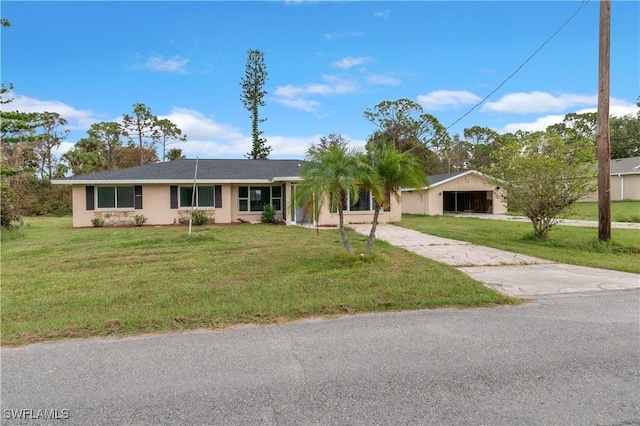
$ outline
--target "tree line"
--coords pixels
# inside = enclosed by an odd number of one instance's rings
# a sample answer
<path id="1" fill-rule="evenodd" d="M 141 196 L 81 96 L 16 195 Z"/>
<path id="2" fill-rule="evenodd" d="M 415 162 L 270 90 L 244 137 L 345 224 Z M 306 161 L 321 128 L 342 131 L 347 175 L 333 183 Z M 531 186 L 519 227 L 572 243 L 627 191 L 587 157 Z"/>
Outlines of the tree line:
<path id="1" fill-rule="evenodd" d="M 0 111 L 0 144 L 2 163 L 0 170 L 1 182 L 1 221 L 4 228 L 24 215 L 65 215 L 71 212 L 71 195 L 68 187 L 51 185 L 51 180 L 70 174 L 77 175 L 124 168 L 153 163 L 160 161 L 158 149 L 164 159 L 182 158 L 182 151 L 177 148 L 166 149 L 177 142 L 186 141 L 186 137 L 178 127 L 168 119 L 161 119 L 154 115 L 146 105 L 139 103 L 133 105 L 132 113 L 124 114 L 121 122 L 105 122 L 93 123 L 87 131 L 87 135 L 76 142 L 72 148 L 60 156 L 56 156 L 56 151 L 69 136 L 68 121 L 58 113 L 40 112 Z M 3 99 L 2 103 L 9 103 L 11 99 Z"/>
<path id="2" fill-rule="evenodd" d="M 343 212 L 346 205 L 356 203 L 362 194 L 369 194 L 374 204 L 374 216 L 365 254 L 372 252 L 379 211 L 389 206 L 391 196 L 399 198 L 401 187 L 422 188 L 429 184 L 427 176 L 474 169 L 483 172 L 491 179 L 511 210 L 519 211 L 531 220 L 534 238 L 545 239 L 552 226 L 567 207 L 596 190 L 596 113 L 567 114 L 562 122 L 548 127 L 543 131 L 500 134 L 490 129 L 477 126 L 464 129 L 463 139 L 458 135 L 449 136 L 446 130 L 433 115 L 424 113 L 420 105 L 406 98 L 393 101 L 385 101 L 364 112 L 365 118 L 375 125 L 376 129 L 368 138 L 364 152 L 349 150 L 342 134 L 332 134 L 311 146 L 307 153 L 308 161 L 301 171 L 303 179 L 296 192 L 298 205 L 305 206 L 317 217 L 324 203 L 328 203 L 329 210 L 338 213 L 341 238 L 347 252 L 352 253 L 351 245 L 344 228 Z M 611 151 L 614 158 L 624 158 L 640 154 L 640 109 L 636 114 L 611 118 Z"/>

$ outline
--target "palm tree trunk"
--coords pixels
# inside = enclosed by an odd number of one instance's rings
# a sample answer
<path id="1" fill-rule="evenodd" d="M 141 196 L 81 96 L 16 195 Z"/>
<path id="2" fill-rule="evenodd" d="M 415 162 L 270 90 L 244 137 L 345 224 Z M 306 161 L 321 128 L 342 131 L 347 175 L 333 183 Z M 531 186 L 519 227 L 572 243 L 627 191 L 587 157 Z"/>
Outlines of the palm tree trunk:
<path id="1" fill-rule="evenodd" d="M 377 226 L 379 213 L 381 208 L 381 206 L 376 202 L 372 225 L 368 238 L 365 254 L 370 254 L 373 250 L 375 239 L 375 234 Z"/>
<path id="2" fill-rule="evenodd" d="M 343 243 L 347 252 L 347 253 L 352 254 L 353 250 L 345 230 L 344 226 L 344 222 L 343 211 L 342 206 L 338 206 L 339 220 L 339 228 L 342 240 Z"/>

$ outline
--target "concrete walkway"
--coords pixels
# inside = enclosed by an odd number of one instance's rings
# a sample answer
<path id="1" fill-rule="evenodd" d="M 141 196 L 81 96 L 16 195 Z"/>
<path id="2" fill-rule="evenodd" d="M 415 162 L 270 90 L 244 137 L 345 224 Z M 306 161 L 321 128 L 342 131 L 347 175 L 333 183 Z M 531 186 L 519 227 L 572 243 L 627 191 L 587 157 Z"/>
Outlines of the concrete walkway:
<path id="1" fill-rule="evenodd" d="M 640 288 L 640 275 L 630 273 L 556 263 L 546 260 L 455 240 L 428 235 L 412 230 L 388 224 L 379 224 L 376 233 L 377 238 L 436 261 L 456 267 L 478 281 L 507 295 L 521 297 L 612 290 L 619 290 Z M 368 235 L 371 226 L 367 224 L 354 224 L 349 226 L 360 234 Z"/>

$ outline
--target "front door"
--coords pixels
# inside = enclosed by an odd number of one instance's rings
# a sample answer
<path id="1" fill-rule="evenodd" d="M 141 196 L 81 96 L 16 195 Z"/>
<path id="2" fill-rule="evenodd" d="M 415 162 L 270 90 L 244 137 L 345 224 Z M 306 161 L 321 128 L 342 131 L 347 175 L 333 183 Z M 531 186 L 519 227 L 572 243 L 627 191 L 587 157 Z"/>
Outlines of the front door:
<path id="1" fill-rule="evenodd" d="M 292 204 L 295 205 L 293 212 L 291 219 L 291 223 L 294 224 L 301 225 L 309 222 L 307 209 L 304 207 L 300 207 L 295 204 L 296 196 L 296 191 L 297 185 L 292 183 Z"/>

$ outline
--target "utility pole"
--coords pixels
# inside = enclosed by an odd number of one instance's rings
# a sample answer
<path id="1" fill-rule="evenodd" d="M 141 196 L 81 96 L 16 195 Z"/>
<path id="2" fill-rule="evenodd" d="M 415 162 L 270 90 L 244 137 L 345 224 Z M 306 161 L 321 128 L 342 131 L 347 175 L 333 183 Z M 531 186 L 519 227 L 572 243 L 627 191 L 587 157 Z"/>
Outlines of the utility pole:
<path id="1" fill-rule="evenodd" d="M 600 0 L 599 47 L 598 90 L 598 134 L 597 145 L 598 167 L 598 199 L 599 223 L 598 238 L 602 241 L 609 241 L 611 237 L 611 206 L 610 183 L 610 145 L 609 122 L 610 87 L 610 18 L 611 0 Z"/>

